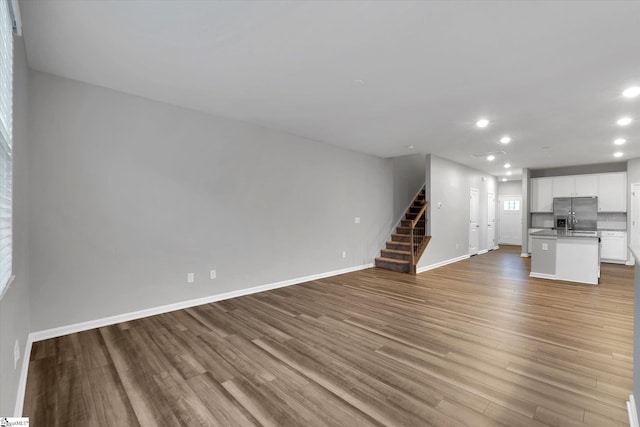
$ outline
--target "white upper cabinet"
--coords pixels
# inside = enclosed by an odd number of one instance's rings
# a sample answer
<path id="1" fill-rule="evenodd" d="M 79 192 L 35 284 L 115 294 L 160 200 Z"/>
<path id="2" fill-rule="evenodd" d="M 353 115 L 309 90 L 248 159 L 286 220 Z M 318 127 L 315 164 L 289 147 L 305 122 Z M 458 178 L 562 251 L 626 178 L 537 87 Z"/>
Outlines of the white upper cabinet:
<path id="1" fill-rule="evenodd" d="M 598 212 L 627 212 L 627 185 L 626 172 L 619 172 L 615 173 L 598 174 Z"/>
<path id="2" fill-rule="evenodd" d="M 553 197 L 598 197 L 598 212 L 627 212 L 627 183 L 626 172 L 611 173 L 565 176 L 536 178 L 531 178 L 531 212 L 553 212 Z"/>
<path id="3" fill-rule="evenodd" d="M 576 175 L 575 178 L 574 197 L 588 197 L 597 196 L 599 192 L 598 189 L 599 183 L 598 174 L 591 174 L 587 175 Z"/>
<path id="4" fill-rule="evenodd" d="M 553 183 L 552 178 L 535 178 L 531 180 L 531 212 L 553 212 Z"/>
<path id="5" fill-rule="evenodd" d="M 553 197 L 590 197 L 598 195 L 598 174 L 590 174 L 586 175 L 564 176 L 557 177 L 553 177 Z"/>
<path id="6" fill-rule="evenodd" d="M 559 177 L 552 177 L 553 185 L 553 197 L 573 197 L 574 195 L 575 180 L 574 176 L 563 176 Z"/>

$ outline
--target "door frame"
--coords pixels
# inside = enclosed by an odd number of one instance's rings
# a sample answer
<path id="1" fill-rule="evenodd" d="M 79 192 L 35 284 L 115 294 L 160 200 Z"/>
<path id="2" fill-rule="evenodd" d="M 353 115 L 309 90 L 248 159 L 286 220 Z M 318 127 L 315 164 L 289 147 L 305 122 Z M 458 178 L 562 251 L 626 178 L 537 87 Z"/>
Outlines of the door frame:
<path id="1" fill-rule="evenodd" d="M 507 194 L 498 196 L 497 216 L 498 218 L 498 244 L 501 240 L 501 231 L 502 225 L 501 223 L 500 212 L 502 212 L 502 203 L 503 199 L 516 199 L 516 198 L 520 200 L 520 226 L 518 229 L 521 235 L 522 229 L 522 225 L 524 221 L 523 203 L 522 201 L 524 196 L 517 194 L 509 195 Z M 521 240 L 521 245 L 523 244 Z"/>
<path id="2" fill-rule="evenodd" d="M 640 197 L 640 182 L 630 183 L 629 202 L 629 216 L 628 220 L 629 226 L 628 238 L 627 242 L 630 246 L 635 243 L 634 239 L 634 235 L 639 235 L 638 243 L 640 243 L 640 211 L 636 212 L 637 209 L 634 202 L 635 197 Z M 627 265 L 635 265 L 635 256 L 627 251 Z"/>
<path id="3" fill-rule="evenodd" d="M 496 193 L 492 192 L 488 192 L 487 195 L 487 230 L 487 250 L 495 250 L 499 249 L 499 245 L 497 243 L 497 226 L 498 222 L 496 217 L 497 205 L 497 200 Z M 492 247 L 489 241 L 489 232 L 491 216 L 491 203 L 490 201 L 492 195 L 493 197 L 493 227 L 494 239 Z"/>
<path id="4" fill-rule="evenodd" d="M 469 245 L 467 249 L 467 252 L 469 256 L 477 255 L 480 251 L 480 200 L 480 191 L 478 188 L 470 187 L 469 190 L 469 227 L 468 231 L 469 237 Z M 476 212 L 478 217 L 476 223 L 475 231 L 477 234 L 477 244 L 475 252 L 472 252 L 471 241 L 471 237 L 473 232 L 471 227 L 472 223 L 472 219 L 471 217 L 472 213 L 471 202 L 473 198 L 472 192 L 476 195 L 477 203 Z"/>

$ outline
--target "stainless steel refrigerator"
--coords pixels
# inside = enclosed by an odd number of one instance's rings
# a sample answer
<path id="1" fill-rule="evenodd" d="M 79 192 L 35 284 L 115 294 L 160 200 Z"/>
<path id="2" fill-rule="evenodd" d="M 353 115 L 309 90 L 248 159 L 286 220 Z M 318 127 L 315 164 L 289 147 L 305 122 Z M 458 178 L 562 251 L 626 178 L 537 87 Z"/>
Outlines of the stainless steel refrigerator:
<path id="1" fill-rule="evenodd" d="M 588 230 L 593 231 L 597 230 L 597 197 L 563 197 L 563 198 L 553 198 L 554 225 L 556 229 L 583 230 Z"/>

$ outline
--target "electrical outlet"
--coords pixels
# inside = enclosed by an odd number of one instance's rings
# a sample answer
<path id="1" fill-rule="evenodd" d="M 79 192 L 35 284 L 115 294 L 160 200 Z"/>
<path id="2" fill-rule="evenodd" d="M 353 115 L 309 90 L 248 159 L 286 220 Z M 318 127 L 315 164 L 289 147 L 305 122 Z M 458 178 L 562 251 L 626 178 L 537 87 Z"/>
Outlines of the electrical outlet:
<path id="1" fill-rule="evenodd" d="M 346 251 L 343 251 L 342 254 L 342 258 L 345 259 L 347 255 Z"/>
<path id="2" fill-rule="evenodd" d="M 16 339 L 14 346 L 14 371 L 17 367 L 17 365 L 20 358 L 20 349 L 19 340 Z"/>
<path id="3" fill-rule="evenodd" d="M 360 217 L 355 217 L 354 220 L 355 223 L 358 224 L 360 223 Z"/>
<path id="4" fill-rule="evenodd" d="M 195 279 L 195 277 L 194 273 L 188 273 L 187 276 L 187 283 L 194 283 Z"/>
<path id="5" fill-rule="evenodd" d="M 216 279 L 217 275 L 216 274 L 216 270 L 214 269 L 215 270 L 210 270 L 210 279 Z"/>

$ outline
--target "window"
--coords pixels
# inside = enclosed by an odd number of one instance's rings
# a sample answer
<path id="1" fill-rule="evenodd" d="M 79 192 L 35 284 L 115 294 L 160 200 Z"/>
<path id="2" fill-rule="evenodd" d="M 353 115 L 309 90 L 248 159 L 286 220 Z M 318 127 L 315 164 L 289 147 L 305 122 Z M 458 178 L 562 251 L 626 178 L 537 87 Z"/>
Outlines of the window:
<path id="1" fill-rule="evenodd" d="M 0 0 L 0 296 L 2 294 L 9 282 L 12 272 L 12 136 L 13 61 L 13 20 L 9 0 Z"/>
<path id="2" fill-rule="evenodd" d="M 519 211 L 520 209 L 520 201 L 518 200 L 505 200 L 503 209 L 505 211 Z"/>

